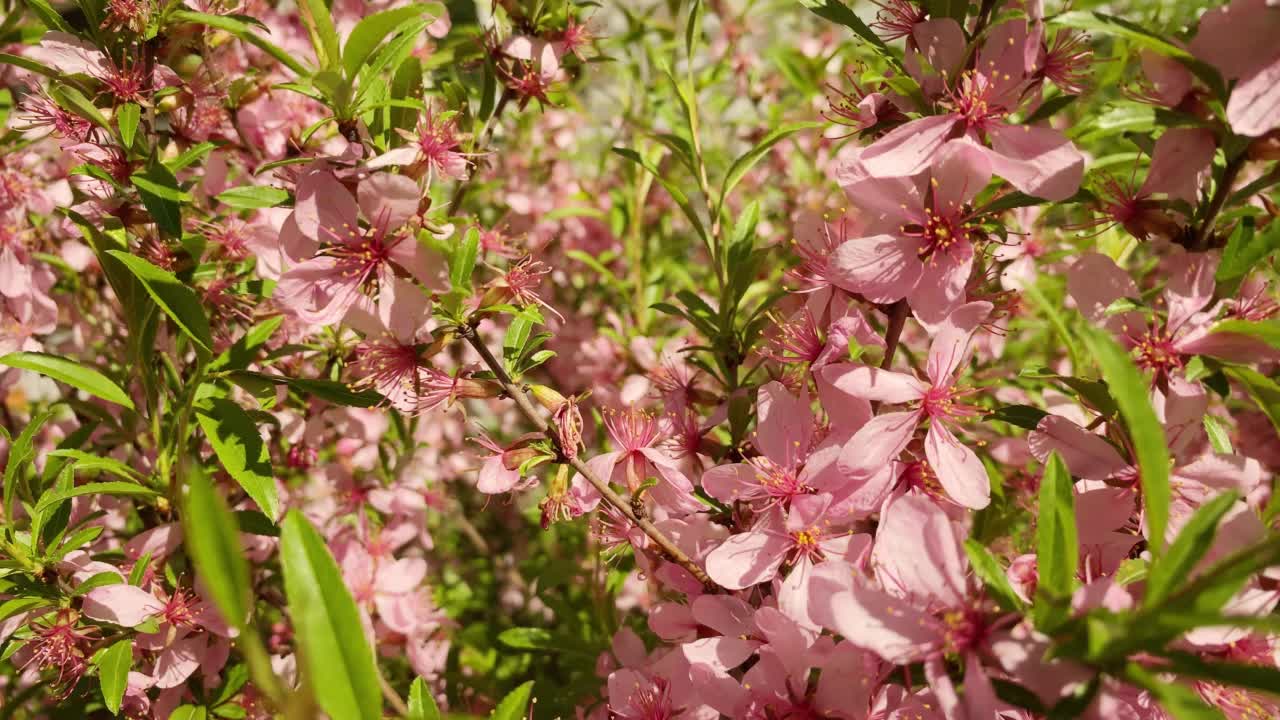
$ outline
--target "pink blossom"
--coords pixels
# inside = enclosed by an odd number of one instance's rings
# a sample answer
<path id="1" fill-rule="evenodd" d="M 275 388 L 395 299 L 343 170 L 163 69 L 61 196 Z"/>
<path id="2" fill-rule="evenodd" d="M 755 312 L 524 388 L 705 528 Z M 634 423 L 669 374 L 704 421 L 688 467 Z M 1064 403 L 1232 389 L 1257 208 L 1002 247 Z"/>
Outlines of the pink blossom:
<path id="1" fill-rule="evenodd" d="M 275 298 L 302 320 L 315 325 L 333 324 L 342 320 L 361 295 L 376 295 L 380 290 L 389 289 L 394 277 L 401 273 L 427 283 L 431 280 L 428 255 L 420 248 L 409 222 L 417 213 L 420 191 L 412 181 L 402 176 L 379 174 L 360 182 L 358 202 L 330 172 L 317 171 L 306 174 L 299 183 L 293 219 L 298 233 L 314 250 L 314 257 L 286 270 L 277 284 Z M 362 227 L 359 217 L 362 213 L 368 223 Z M 388 291 L 384 296 L 389 300 L 394 294 Z"/>
<path id="2" fill-rule="evenodd" d="M 915 409 L 881 414 L 870 420 L 845 445 L 840 458 L 841 469 L 855 477 L 866 478 L 875 476 L 905 449 L 920 421 L 930 419 L 930 425 L 925 440 L 925 453 L 942 486 L 951 499 L 964 506 L 977 509 L 988 505 L 990 490 L 986 470 L 975 454 L 958 440 L 948 426 L 976 414 L 976 410 L 961 402 L 966 392 L 955 383 L 955 376 L 967 359 L 972 334 L 991 308 L 990 303 L 978 302 L 960 307 L 933 339 L 927 365 L 927 379 L 923 380 L 901 373 L 858 365 L 843 365 L 830 379 L 840 391 L 857 398 L 889 404 L 911 404 Z"/>

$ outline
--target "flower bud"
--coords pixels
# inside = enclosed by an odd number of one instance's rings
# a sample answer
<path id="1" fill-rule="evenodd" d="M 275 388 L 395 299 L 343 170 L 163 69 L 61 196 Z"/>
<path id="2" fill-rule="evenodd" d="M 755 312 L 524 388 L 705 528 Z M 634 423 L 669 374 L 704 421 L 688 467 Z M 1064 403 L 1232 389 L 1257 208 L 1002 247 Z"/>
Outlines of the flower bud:
<path id="1" fill-rule="evenodd" d="M 562 405 L 566 402 L 566 398 L 555 390 L 545 385 L 534 385 L 530 387 L 530 391 L 541 406 L 552 413 L 559 411 Z"/>

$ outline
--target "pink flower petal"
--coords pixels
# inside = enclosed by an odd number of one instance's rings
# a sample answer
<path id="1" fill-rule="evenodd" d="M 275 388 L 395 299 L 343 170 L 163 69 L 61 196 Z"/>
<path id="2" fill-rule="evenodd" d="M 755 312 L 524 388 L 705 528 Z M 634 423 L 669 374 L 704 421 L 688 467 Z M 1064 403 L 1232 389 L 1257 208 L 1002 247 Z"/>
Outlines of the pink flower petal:
<path id="1" fill-rule="evenodd" d="M 928 388 L 926 384 L 909 375 L 862 365 L 856 365 L 845 363 L 824 368 L 822 375 L 831 385 L 834 390 L 850 397 L 892 404 L 901 404 L 921 399 Z"/>
<path id="2" fill-rule="evenodd" d="M 885 303 L 903 299 L 916 285 L 923 269 L 918 255 L 919 245 L 917 240 L 887 235 L 878 235 L 849 240 L 841 244 L 831 256 L 828 273 L 831 282 L 849 291 L 861 294 L 873 302 Z"/>
<path id="3" fill-rule="evenodd" d="M 715 582 L 728 589 L 742 589 L 774 578 L 789 546 L 788 542 L 778 534 L 762 528 L 758 528 L 747 532 L 733 535 L 708 555 L 706 562 L 706 571 Z"/>
<path id="4" fill-rule="evenodd" d="M 926 455 L 938 478 L 939 482 L 953 500 L 966 507 L 977 510 L 987 506 L 990 501 L 990 481 L 985 467 L 971 449 L 959 442 L 943 424 L 935 420 L 927 433 L 925 444 Z"/>
<path id="5" fill-rule="evenodd" d="M 1062 457 L 1072 475 L 1083 479 L 1104 480 L 1117 474 L 1129 466 L 1116 449 L 1102 437 L 1088 431 L 1066 418 L 1056 415 L 1048 415 L 1041 420 L 1027 438 L 1030 451 L 1040 462 L 1045 462 L 1050 452 L 1056 450 Z"/>
<path id="6" fill-rule="evenodd" d="M 1084 157 L 1066 137 L 1055 129 L 1026 125 L 996 125 L 987 131 L 993 146 L 987 152 L 993 172 L 1026 194 L 1052 201 L 1060 201 L 1071 197 L 1079 188 L 1084 169 Z"/>
<path id="7" fill-rule="evenodd" d="M 800 397 L 795 396 L 780 383 L 774 380 L 760 388 L 758 395 L 758 428 L 754 442 L 767 457 L 783 468 L 793 467 L 799 463 L 801 453 L 807 452 L 813 432 L 814 421 L 807 392 L 802 390 Z"/>
<path id="8" fill-rule="evenodd" d="M 929 116 L 908 122 L 891 131 L 866 149 L 860 156 L 861 167 L 872 177 L 902 177 L 915 175 L 926 169 L 944 143 L 954 135 L 960 122 L 959 116 L 949 114 Z"/>
<path id="9" fill-rule="evenodd" d="M 897 664 L 907 664 L 921 660 L 941 647 L 942 631 L 934 618 L 907 603 L 880 590 L 859 583 L 850 591 L 836 594 L 830 601 L 833 625 L 829 628 L 857 646 L 872 652 L 886 661 Z"/>
<path id="10" fill-rule="evenodd" d="M 967 561 L 955 527 L 946 513 L 931 499 L 919 494 L 908 494 L 893 499 L 885 507 L 870 558 L 877 577 L 886 591 L 902 597 L 954 607 L 961 605 L 965 602 Z"/>
<path id="11" fill-rule="evenodd" d="M 164 604 L 152 594 L 136 586 L 121 583 L 95 588 L 84 596 L 82 611 L 87 617 L 128 627 L 139 625 L 147 619 L 164 610 Z"/>
<path id="12" fill-rule="evenodd" d="M 853 436 L 842 450 L 839 465 L 842 471 L 852 476 L 860 478 L 869 477 L 883 470 L 891 461 L 895 460 L 909 442 L 920 420 L 920 410 L 882 414 L 875 417 Z"/>

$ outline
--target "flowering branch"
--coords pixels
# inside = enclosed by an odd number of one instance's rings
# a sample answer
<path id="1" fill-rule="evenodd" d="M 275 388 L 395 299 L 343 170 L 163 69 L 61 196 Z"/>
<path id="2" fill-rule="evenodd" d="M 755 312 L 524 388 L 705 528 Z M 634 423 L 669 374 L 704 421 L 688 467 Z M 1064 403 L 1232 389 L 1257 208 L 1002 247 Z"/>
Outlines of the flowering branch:
<path id="1" fill-rule="evenodd" d="M 718 587 L 700 566 L 649 520 L 637 515 L 629 502 L 612 489 L 607 482 L 578 457 L 568 457 L 561 445 L 558 435 L 545 418 L 540 415 L 526 394 L 525 390 L 512 379 L 501 363 L 478 336 L 473 326 L 460 324 L 457 331 L 476 351 L 493 374 L 507 396 L 511 398 L 522 415 L 553 443 L 561 460 L 583 476 L 601 494 L 602 498 L 647 535 L 662 551 L 670 559 L 684 568 L 707 587 L 713 588 Z"/>

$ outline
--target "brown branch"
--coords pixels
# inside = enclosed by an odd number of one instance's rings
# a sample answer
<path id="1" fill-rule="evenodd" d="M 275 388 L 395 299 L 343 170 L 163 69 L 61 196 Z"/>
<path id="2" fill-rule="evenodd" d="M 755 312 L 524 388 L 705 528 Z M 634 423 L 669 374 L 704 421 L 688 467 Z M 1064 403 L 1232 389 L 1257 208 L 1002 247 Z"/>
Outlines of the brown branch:
<path id="1" fill-rule="evenodd" d="M 701 567 L 648 519 L 637 516 L 630 503 L 616 492 L 584 462 L 578 457 L 567 457 L 560 444 L 558 435 L 547 419 L 538 411 L 528 397 L 524 389 L 513 381 L 501 363 L 478 336 L 474 327 L 462 324 L 457 330 L 478 353 L 487 367 L 491 370 L 506 395 L 514 401 L 517 408 L 527 421 L 531 423 L 555 446 L 561 461 L 569 465 L 593 485 L 605 501 L 643 531 L 666 556 L 684 568 L 707 587 L 714 588 L 718 587 Z"/>
<path id="2" fill-rule="evenodd" d="M 880 369 L 889 369 L 896 353 L 909 309 L 906 299 L 893 303 L 888 310 L 888 324 L 885 334 L 886 347 Z"/>
<path id="3" fill-rule="evenodd" d="M 1218 184 L 1212 197 L 1204 219 L 1196 234 L 1190 250 L 1205 250 L 1216 220 L 1231 193 L 1231 188 L 1247 160 L 1247 153 L 1242 152 L 1235 158 L 1226 164 L 1223 175 Z"/>

